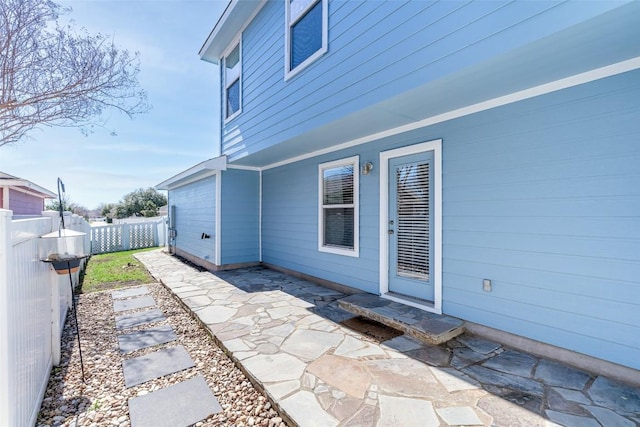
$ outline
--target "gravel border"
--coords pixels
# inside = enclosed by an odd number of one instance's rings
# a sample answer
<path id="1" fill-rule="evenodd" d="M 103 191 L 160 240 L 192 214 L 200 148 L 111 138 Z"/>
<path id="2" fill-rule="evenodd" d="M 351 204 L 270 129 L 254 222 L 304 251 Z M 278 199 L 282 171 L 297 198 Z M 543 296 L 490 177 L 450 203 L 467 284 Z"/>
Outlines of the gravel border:
<path id="1" fill-rule="evenodd" d="M 78 320 L 80 331 L 86 383 L 82 382 L 80 361 L 75 329 L 71 311 L 67 317 L 62 339 L 61 364 L 52 370 L 37 421 L 37 426 L 111 426 L 126 427 L 131 426 L 128 411 L 128 399 L 151 392 L 188 379 L 198 374 L 202 375 L 223 408 L 222 412 L 196 424 L 196 426 L 253 426 L 286 427 L 285 423 L 266 397 L 252 385 L 243 373 L 215 343 L 208 331 L 195 320 L 162 284 L 146 284 L 158 307 L 164 314 L 167 320 L 125 330 L 129 332 L 153 326 L 170 325 L 178 336 L 178 340 L 161 347 L 183 344 L 195 363 L 195 367 L 126 389 L 122 369 L 122 360 L 147 354 L 160 348 L 156 347 L 139 350 L 123 356 L 118 350 L 117 337 L 123 331 L 115 329 L 115 319 L 111 294 L 112 290 L 78 295 Z M 126 314 L 143 310 L 132 310 Z"/>

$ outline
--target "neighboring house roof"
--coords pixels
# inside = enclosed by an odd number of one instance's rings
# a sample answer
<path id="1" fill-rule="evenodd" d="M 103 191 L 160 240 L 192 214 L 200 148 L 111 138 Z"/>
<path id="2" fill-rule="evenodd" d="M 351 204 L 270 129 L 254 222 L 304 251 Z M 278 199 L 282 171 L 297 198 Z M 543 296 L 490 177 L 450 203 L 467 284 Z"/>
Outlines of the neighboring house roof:
<path id="1" fill-rule="evenodd" d="M 226 170 L 227 160 L 227 156 L 222 156 L 214 158 L 202 162 L 189 168 L 170 178 L 156 185 L 155 188 L 162 190 L 169 190 L 203 178 L 211 175 L 217 170 Z"/>
<path id="2" fill-rule="evenodd" d="M 23 192 L 45 199 L 57 198 L 57 195 L 49 190 L 34 183 L 28 180 L 21 178 L 2 172 L 0 172 L 0 187 L 10 187 Z"/>

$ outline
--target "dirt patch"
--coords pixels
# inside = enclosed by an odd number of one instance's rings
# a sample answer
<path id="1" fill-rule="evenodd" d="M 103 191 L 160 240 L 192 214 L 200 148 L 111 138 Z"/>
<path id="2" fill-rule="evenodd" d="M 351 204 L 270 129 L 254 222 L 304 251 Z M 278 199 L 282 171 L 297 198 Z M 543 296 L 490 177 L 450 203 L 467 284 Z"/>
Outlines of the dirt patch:
<path id="1" fill-rule="evenodd" d="M 383 342 L 394 338 L 404 334 L 400 331 L 370 319 L 361 316 L 357 316 L 341 322 L 342 325 L 352 330 L 370 337 L 377 342 Z"/>

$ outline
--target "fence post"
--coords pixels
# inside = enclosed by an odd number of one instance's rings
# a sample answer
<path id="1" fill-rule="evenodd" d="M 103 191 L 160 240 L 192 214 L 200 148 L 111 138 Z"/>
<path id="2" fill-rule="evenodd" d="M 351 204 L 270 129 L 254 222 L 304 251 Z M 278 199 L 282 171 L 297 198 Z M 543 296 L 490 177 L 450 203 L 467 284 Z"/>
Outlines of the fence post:
<path id="1" fill-rule="evenodd" d="M 13 212 L 9 210 L 0 209 L 0 320 L 0 378 L 3 378 L 0 382 L 0 425 L 11 425 L 14 420 L 12 415 L 14 411 L 13 406 L 9 400 L 12 392 L 9 379 L 10 372 L 8 340 L 9 336 L 8 324 L 9 324 L 7 303 L 8 303 L 9 270 L 12 247 L 11 228 L 12 216 Z"/>
<path id="2" fill-rule="evenodd" d="M 128 224 L 124 223 L 120 225 L 121 229 L 121 237 L 122 249 L 123 251 L 131 249 L 130 246 L 130 227 L 132 227 Z"/>
<path id="3" fill-rule="evenodd" d="M 156 224 L 155 231 L 157 238 L 156 242 L 156 246 L 165 246 L 165 217 L 161 217 L 161 218 Z"/>
<path id="4" fill-rule="evenodd" d="M 87 221 L 85 221 L 84 226 L 84 232 L 86 233 L 85 240 L 85 253 L 90 254 L 92 254 L 92 229 L 91 224 Z"/>

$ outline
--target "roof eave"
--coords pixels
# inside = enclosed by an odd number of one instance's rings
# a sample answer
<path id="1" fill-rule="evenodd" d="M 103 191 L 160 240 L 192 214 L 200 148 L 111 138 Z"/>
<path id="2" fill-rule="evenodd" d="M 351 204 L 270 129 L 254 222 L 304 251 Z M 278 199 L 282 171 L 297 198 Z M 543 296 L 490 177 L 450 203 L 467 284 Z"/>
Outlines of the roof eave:
<path id="1" fill-rule="evenodd" d="M 267 0 L 231 0 L 220 18 L 212 30 L 199 52 L 200 58 L 205 61 L 217 64 L 222 56 L 224 51 L 233 40 L 252 18 L 259 9 L 265 4 Z"/>
<path id="2" fill-rule="evenodd" d="M 185 183 L 194 181 L 199 176 L 205 177 L 210 175 L 207 172 L 220 171 L 226 170 L 227 162 L 227 156 L 226 155 L 207 160 L 191 167 L 164 181 L 156 185 L 155 188 L 162 190 L 169 190 L 180 186 Z"/>
<path id="3" fill-rule="evenodd" d="M 42 187 L 27 180 L 21 179 L 17 179 L 4 179 L 0 180 L 0 186 L 18 187 L 30 190 L 30 192 L 45 199 L 50 199 L 58 197 L 56 194 Z"/>

